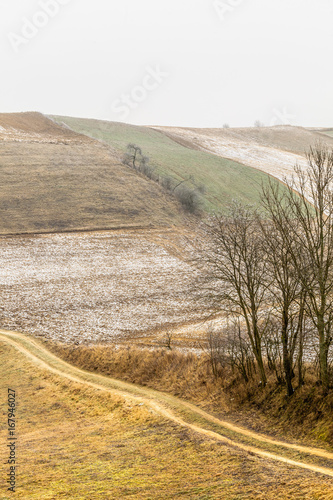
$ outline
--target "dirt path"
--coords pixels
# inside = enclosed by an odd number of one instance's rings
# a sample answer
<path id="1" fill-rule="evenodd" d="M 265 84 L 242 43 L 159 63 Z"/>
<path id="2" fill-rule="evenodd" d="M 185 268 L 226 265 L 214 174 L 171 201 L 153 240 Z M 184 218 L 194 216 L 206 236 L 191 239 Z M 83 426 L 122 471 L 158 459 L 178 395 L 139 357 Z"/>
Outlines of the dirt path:
<path id="1" fill-rule="evenodd" d="M 333 468 L 323 467 L 290 459 L 263 449 L 263 444 L 277 446 L 315 457 L 320 457 L 329 460 L 333 460 L 333 454 L 324 450 L 282 442 L 221 420 L 213 416 L 192 404 L 165 393 L 84 371 L 69 364 L 52 354 L 40 343 L 31 337 L 15 332 L 0 330 L 0 341 L 5 342 L 13 347 L 30 359 L 34 364 L 40 368 L 72 381 L 86 385 L 98 390 L 111 392 L 126 399 L 131 399 L 144 404 L 160 415 L 178 424 L 202 435 L 267 459 L 279 461 L 284 463 L 333 477 Z M 250 438 L 255 441 L 256 446 L 248 445 L 237 441 L 237 436 Z M 227 430 L 231 431 L 236 435 L 236 439 L 231 439 L 220 434 Z M 213 424 L 218 428 L 219 432 L 208 430 L 209 424 Z M 189 421 L 200 419 L 200 426 Z M 179 413 L 185 413 L 187 417 L 181 417 Z"/>

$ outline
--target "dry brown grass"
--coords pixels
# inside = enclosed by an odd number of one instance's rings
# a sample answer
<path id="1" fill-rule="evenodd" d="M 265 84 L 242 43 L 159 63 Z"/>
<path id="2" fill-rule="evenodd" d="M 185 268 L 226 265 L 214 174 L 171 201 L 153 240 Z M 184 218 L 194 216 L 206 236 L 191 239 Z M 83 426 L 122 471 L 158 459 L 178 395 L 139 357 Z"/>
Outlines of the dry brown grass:
<path id="1" fill-rule="evenodd" d="M 0 113 L 0 122 L 2 129 L 0 129 L 0 137 L 6 137 L 14 139 L 26 135 L 37 138 L 37 134 L 51 138 L 52 137 L 57 140 L 70 141 L 76 141 L 81 142 L 82 138 L 80 134 L 76 134 L 70 129 L 61 126 L 40 113 L 36 112 L 26 112 L 22 113 Z"/>
<path id="2" fill-rule="evenodd" d="M 151 500 L 184 498 L 206 500 L 296 499 L 331 500 L 331 479 L 253 456 L 201 437 L 150 412 L 146 407 L 108 393 L 101 392 L 42 370 L 31 364 L 27 358 L 6 344 L 0 344 L 0 359 L 2 370 L 0 379 L 1 393 L 6 394 L 8 386 L 17 390 L 17 418 L 18 440 L 17 457 L 19 465 L 15 498 L 25 499 L 54 500 L 59 498 L 84 499 L 120 499 Z M 2 478 L 6 471 L 5 463 L 6 451 L 1 447 Z M 1 498 L 7 499 L 12 498 L 1 485 Z M 1 406 L 4 415 L 6 398 L 2 398 Z M 3 443 L 7 432 L 3 430 L 0 437 Z"/>
<path id="3" fill-rule="evenodd" d="M 80 229 L 116 228 L 120 226 L 148 227 L 152 225 L 168 225 L 181 222 L 183 216 L 179 205 L 156 184 L 121 164 L 119 156 L 113 149 L 104 145 L 99 142 L 61 127 L 39 113 L 24 113 L 22 114 L 0 114 L 0 125 L 5 131 L 0 130 L 0 184 L 2 188 L 0 196 L 0 234 L 33 232 L 64 231 Z"/>
<path id="4" fill-rule="evenodd" d="M 208 357 L 204 354 L 200 357 L 192 353 L 185 354 L 175 350 L 153 349 L 142 349 L 134 347 L 120 348 L 116 349 L 112 346 L 77 346 L 47 342 L 47 347 L 62 358 L 74 365 L 89 371 L 100 373 L 144 386 L 148 386 L 163 391 L 169 391 L 178 396 L 196 400 L 203 400 L 222 387 L 222 379 L 214 379 L 211 370 Z"/>
<path id="5" fill-rule="evenodd" d="M 127 381 L 171 393 L 199 404 L 203 407 L 212 409 L 219 415 L 232 421 L 258 431 L 277 437 L 301 440 L 304 444 L 333 446 L 333 391 L 324 398 L 316 382 L 316 376 L 309 367 L 306 379 L 306 384 L 295 392 L 292 398 L 286 398 L 284 386 L 276 385 L 274 374 L 270 375 L 267 387 L 259 390 L 257 379 L 245 384 L 237 374 L 233 374 L 228 366 L 221 370 L 218 378 L 214 377 L 208 355 L 204 354 L 200 356 L 193 353 L 185 354 L 175 350 L 155 349 L 141 349 L 133 347 L 115 349 L 111 346 L 75 346 L 62 344 L 48 343 L 48 347 L 59 356 L 77 366 L 93 372 L 101 373 Z"/>

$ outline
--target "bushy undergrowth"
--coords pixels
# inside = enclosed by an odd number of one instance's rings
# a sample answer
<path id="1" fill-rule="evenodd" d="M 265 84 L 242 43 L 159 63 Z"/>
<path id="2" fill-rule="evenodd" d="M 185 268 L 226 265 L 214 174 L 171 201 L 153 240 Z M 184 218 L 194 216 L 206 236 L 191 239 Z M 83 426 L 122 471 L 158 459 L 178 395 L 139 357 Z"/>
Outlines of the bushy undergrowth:
<path id="1" fill-rule="evenodd" d="M 127 150 L 122 159 L 123 163 L 133 169 L 139 172 L 148 178 L 156 182 L 162 187 L 171 195 L 176 198 L 186 211 L 199 215 L 201 212 L 203 201 L 202 196 L 205 192 L 205 188 L 204 185 L 197 186 L 192 175 L 191 175 L 181 181 L 177 181 L 173 178 L 169 176 L 162 176 L 156 173 L 156 167 L 151 166 L 149 158 L 144 156 L 140 146 L 131 143 L 127 145 Z"/>
<path id="2" fill-rule="evenodd" d="M 134 348 L 125 348 L 115 349 L 110 346 L 70 346 L 62 344 L 52 344 L 51 349 L 67 361 L 86 370 L 100 373 L 130 382 L 168 392 L 184 397 L 203 399 L 223 386 L 223 378 L 215 379 L 212 373 L 208 357 L 204 355 L 200 357 L 192 353 L 186 354 L 173 350 L 158 349 L 154 350 Z"/>
<path id="3" fill-rule="evenodd" d="M 237 415 L 241 409 L 246 424 L 257 426 L 260 421 L 262 431 L 277 433 L 281 431 L 290 436 L 325 441 L 333 446 L 333 391 L 323 396 L 320 386 L 315 383 L 317 379 L 314 368 L 308 367 L 304 385 L 296 390 L 292 397 L 286 398 L 283 384 L 277 384 L 275 374 L 269 372 L 267 387 L 261 387 L 259 379 L 254 377 L 247 384 L 239 373 L 233 373 L 229 365 L 220 368 L 216 374 L 208 354 L 183 353 L 175 350 L 158 349 L 154 350 L 124 347 L 116 349 L 112 346 L 71 346 L 63 344 L 48 343 L 51 350 L 67 361 L 81 368 L 176 395 L 230 416 Z"/>

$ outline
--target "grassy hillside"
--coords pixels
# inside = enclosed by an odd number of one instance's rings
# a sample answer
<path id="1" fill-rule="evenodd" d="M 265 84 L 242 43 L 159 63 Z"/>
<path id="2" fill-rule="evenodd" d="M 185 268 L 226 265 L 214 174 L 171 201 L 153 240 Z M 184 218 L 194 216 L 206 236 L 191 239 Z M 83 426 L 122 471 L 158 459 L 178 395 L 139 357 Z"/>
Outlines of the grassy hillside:
<path id="1" fill-rule="evenodd" d="M 329 129 L 331 130 L 326 130 L 324 131 L 325 135 L 328 135 L 329 137 L 333 137 L 333 129 Z"/>
<path id="2" fill-rule="evenodd" d="M 0 386 L 2 395 L 1 412 L 7 414 L 7 399 L 8 387 L 16 392 L 16 411 L 15 416 L 17 429 L 16 466 L 16 487 L 15 498 L 22 499 L 50 500 L 56 498 L 116 500 L 120 499 L 151 500 L 195 499 L 223 500 L 250 499 L 283 500 L 287 498 L 331 499 L 332 480 L 325 476 L 251 454 L 229 446 L 211 437 L 207 437 L 162 416 L 151 408 L 151 404 L 141 404 L 127 393 L 99 390 L 84 383 L 89 374 L 83 374 L 81 379 L 65 378 L 57 373 L 48 372 L 36 357 L 33 362 L 23 354 L 4 342 L 0 343 L 0 358 L 1 368 Z M 2 477 L 9 473 L 7 461 L 10 449 L 3 446 L 0 451 Z M 1 498 L 8 499 L 14 495 L 7 491 L 5 480 L 1 484 Z M 8 427 L 2 426 L 1 439 L 4 444 L 8 438 Z"/>
<path id="3" fill-rule="evenodd" d="M 173 140 L 161 132 L 150 128 L 105 121 L 63 117 L 53 117 L 58 123 L 64 123 L 77 132 L 99 139 L 116 148 L 119 153 L 125 152 L 127 144 L 132 143 L 138 144 L 142 149 L 144 154 L 149 157 L 152 165 L 156 167 L 157 173 L 169 175 L 176 179 L 182 180 L 190 175 L 194 176 L 196 183 L 205 185 L 207 190 L 205 197 L 205 208 L 209 210 L 221 208 L 236 197 L 246 203 L 256 203 L 259 198 L 259 191 L 262 182 L 267 182 L 267 175 L 255 169 L 227 159 L 217 157 L 211 154 L 189 148 L 184 145 Z"/>
<path id="4" fill-rule="evenodd" d="M 170 138 L 191 148 L 207 152 L 223 159 L 227 158 L 235 162 L 239 162 L 253 168 L 257 169 L 282 181 L 289 180 L 293 177 L 295 164 L 306 170 L 308 164 L 305 156 L 311 147 L 324 142 L 328 147 L 333 148 L 333 139 L 317 131 L 288 125 L 271 127 L 212 129 L 206 129 L 175 127 L 154 127 Z"/>
<path id="5" fill-rule="evenodd" d="M 322 128 L 309 128 L 308 130 L 312 132 L 317 134 L 324 135 L 324 139 L 326 143 L 327 137 L 329 137 L 333 139 L 333 128 L 326 128 L 320 127 Z M 331 147 L 333 146 L 333 140 L 329 142 Z"/>
<path id="6" fill-rule="evenodd" d="M 182 220 L 181 210 L 178 203 L 169 196 L 155 183 L 147 179 L 121 164 L 117 152 L 99 142 L 62 127 L 38 113 L 0 114 L 0 234 L 8 233 L 41 232 L 80 229 L 115 228 L 122 226 L 155 226 L 175 224 Z"/>
<path id="7" fill-rule="evenodd" d="M 167 133 L 172 137 L 176 136 L 183 139 L 187 139 L 187 142 L 193 146 L 201 146 L 204 139 L 213 139 L 218 144 L 224 145 L 231 144 L 240 146 L 245 143 L 253 147 L 262 147 L 272 149 L 276 152 L 287 152 L 302 156 L 317 142 L 323 140 L 321 133 L 325 130 L 307 129 L 302 127 L 287 125 L 279 125 L 270 127 L 255 127 L 235 128 L 205 129 L 177 127 L 158 127 L 162 132 Z M 329 146 L 333 147 L 333 142 L 326 138 Z"/>
<path id="8" fill-rule="evenodd" d="M 39 500 L 56 498 L 117 500 L 124 498 L 140 500 L 147 499 L 201 498 L 222 499 L 232 498 L 234 494 L 247 492 L 246 478 L 242 478 L 244 455 L 204 440 L 154 414 L 134 401 L 127 401 L 120 397 L 90 389 L 80 384 L 66 380 L 38 369 L 12 348 L 1 345 L 0 354 L 2 373 L 0 384 L 2 394 L 7 394 L 8 386 L 16 391 L 18 399 L 17 422 L 19 426 L 17 488 L 14 498 Z M 0 498 L 11 498 L 3 480 Z M 1 453 L 2 464 L 8 457 L 4 446 Z M 257 465 L 250 459 L 249 465 L 254 475 Z M 269 482 L 262 464 L 260 468 L 264 481 Z M 8 471 L 6 465 L 1 466 L 3 478 Z M 7 439 L 7 433 L 1 430 L 2 443 Z M 1 409 L 5 410 L 4 397 Z M 267 492 L 272 488 L 267 484 Z"/>

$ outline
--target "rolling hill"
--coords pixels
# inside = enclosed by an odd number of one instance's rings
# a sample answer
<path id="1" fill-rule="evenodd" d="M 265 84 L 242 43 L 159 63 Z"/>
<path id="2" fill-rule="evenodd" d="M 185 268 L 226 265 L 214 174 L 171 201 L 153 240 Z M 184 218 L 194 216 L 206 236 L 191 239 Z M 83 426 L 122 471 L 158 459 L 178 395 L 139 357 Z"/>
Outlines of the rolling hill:
<path id="1" fill-rule="evenodd" d="M 151 165 L 155 167 L 157 172 L 162 175 L 169 175 L 177 181 L 181 181 L 192 175 L 197 183 L 205 185 L 206 191 L 204 202 L 204 208 L 209 211 L 222 209 L 236 197 L 246 203 L 258 203 L 261 183 L 267 182 L 267 176 L 258 170 L 240 162 L 224 158 L 220 158 L 210 152 L 202 151 L 191 142 L 187 143 L 177 136 L 168 134 L 164 129 L 158 130 L 148 127 L 142 127 L 113 122 L 76 118 L 52 116 L 58 123 L 63 124 L 78 132 L 100 140 L 116 149 L 120 155 L 126 151 L 126 146 L 130 143 L 134 143 L 140 146 L 145 154 L 150 158 Z"/>
<path id="2" fill-rule="evenodd" d="M 127 144 L 132 143 L 138 144 L 150 159 L 151 163 L 159 174 L 172 176 L 178 182 L 192 175 L 197 183 L 205 185 L 206 189 L 204 207 L 207 211 L 223 209 L 232 199 L 236 198 L 246 203 L 255 203 L 259 200 L 260 185 L 267 182 L 267 174 L 283 181 L 291 176 L 295 164 L 306 167 L 306 152 L 318 142 L 325 142 L 329 147 L 333 147 L 333 140 L 330 136 L 330 130 L 308 129 L 286 125 L 269 127 L 222 129 L 201 129 L 170 127 L 141 127 L 121 123 L 87 119 L 53 116 L 56 121 L 78 132 L 97 139 L 113 147 L 121 154 L 125 152 Z"/>
<path id="3" fill-rule="evenodd" d="M 197 150 L 209 152 L 217 156 L 239 162 L 269 174 L 283 181 L 291 176 L 295 163 L 305 168 L 307 164 L 305 156 L 311 146 L 315 146 L 318 143 L 325 143 L 333 149 L 333 139 L 317 131 L 286 125 L 282 126 L 226 129 L 199 129 L 168 127 L 154 127 L 160 131 L 166 134 L 171 138 Z"/>
<path id="4" fill-rule="evenodd" d="M 179 223 L 183 217 L 179 204 L 168 195 L 156 184 L 122 164 L 116 150 L 58 124 L 39 113 L 19 113 L 17 114 L 0 114 L 0 234 L 30 233 L 129 227 L 161 226 Z"/>
<path id="5" fill-rule="evenodd" d="M 330 137 L 333 137 L 333 128 L 322 128 L 318 129 L 312 129 L 315 131 Z"/>

